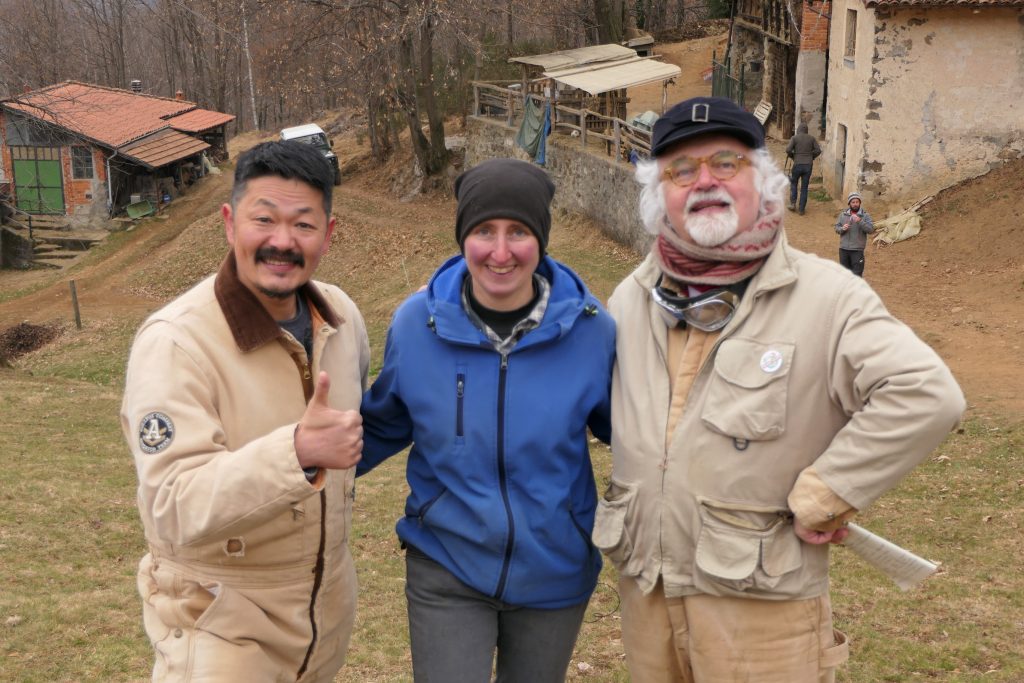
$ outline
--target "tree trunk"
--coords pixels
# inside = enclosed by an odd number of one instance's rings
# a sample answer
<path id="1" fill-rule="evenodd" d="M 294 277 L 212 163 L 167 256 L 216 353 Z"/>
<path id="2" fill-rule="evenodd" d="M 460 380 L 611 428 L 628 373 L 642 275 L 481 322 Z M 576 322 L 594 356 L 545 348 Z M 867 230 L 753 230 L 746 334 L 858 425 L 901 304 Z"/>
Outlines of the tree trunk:
<path id="1" fill-rule="evenodd" d="M 595 18 L 597 25 L 599 42 L 603 44 L 608 43 L 621 43 L 623 39 L 623 18 L 624 0 L 593 0 Z"/>
<path id="2" fill-rule="evenodd" d="M 410 132 L 411 141 L 418 165 L 424 175 L 428 175 L 430 143 L 423 134 L 416 94 L 416 75 L 414 69 L 414 54 L 415 48 L 411 34 L 402 38 L 400 45 L 400 61 L 401 71 L 404 75 L 404 87 L 398 90 L 397 94 L 400 106 L 405 115 Z"/>
<path id="3" fill-rule="evenodd" d="M 417 91 L 427 115 L 430 135 L 424 170 L 428 175 L 434 175 L 445 168 L 448 158 L 448 153 L 446 148 L 443 116 L 439 110 L 435 93 L 435 81 L 433 77 L 433 36 L 435 20 L 431 6 L 419 26 L 419 87 Z"/>
<path id="4" fill-rule="evenodd" d="M 258 128 L 258 124 L 256 112 L 256 100 L 252 64 L 252 57 L 249 45 L 249 35 L 247 18 L 245 0 L 241 0 L 241 13 L 243 32 L 243 43 L 247 69 L 249 88 L 250 103 L 252 111 L 253 121 L 254 127 Z"/>

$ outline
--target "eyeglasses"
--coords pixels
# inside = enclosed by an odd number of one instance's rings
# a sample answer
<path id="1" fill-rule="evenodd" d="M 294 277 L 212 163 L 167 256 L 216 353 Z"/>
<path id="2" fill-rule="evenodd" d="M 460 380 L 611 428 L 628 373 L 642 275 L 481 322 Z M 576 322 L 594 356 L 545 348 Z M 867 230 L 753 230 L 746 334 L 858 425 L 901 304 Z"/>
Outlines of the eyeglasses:
<path id="1" fill-rule="evenodd" d="M 732 318 L 740 298 L 734 292 L 724 289 L 718 289 L 707 292 L 696 297 L 682 297 L 668 289 L 661 287 L 661 277 L 651 291 L 653 299 L 660 309 L 669 326 L 690 325 L 705 332 L 715 332 L 725 327 Z"/>
<path id="2" fill-rule="evenodd" d="M 732 178 L 743 168 L 750 165 L 751 161 L 745 155 L 729 150 L 721 150 L 711 155 L 703 157 L 694 157 L 682 156 L 675 159 L 664 169 L 663 173 L 665 177 L 678 187 L 686 187 L 695 182 L 700 172 L 701 166 L 706 163 L 712 176 L 719 180 L 728 180 Z"/>

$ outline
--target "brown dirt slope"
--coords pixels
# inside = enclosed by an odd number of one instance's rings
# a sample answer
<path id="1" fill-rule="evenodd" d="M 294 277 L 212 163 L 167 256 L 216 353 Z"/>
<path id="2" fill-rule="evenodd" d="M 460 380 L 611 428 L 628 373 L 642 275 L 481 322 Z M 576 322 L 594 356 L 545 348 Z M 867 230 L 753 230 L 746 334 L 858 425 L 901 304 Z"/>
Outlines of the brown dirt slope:
<path id="1" fill-rule="evenodd" d="M 882 296 L 888 308 L 937 350 L 950 365 L 965 390 L 972 411 L 1001 415 L 1018 422 L 1024 414 L 1024 364 L 1021 359 L 1024 330 L 1024 259 L 1021 197 L 1024 193 L 1024 160 L 1013 161 L 982 176 L 941 191 L 922 211 L 922 232 L 916 237 L 887 246 L 868 244 L 865 277 Z M 837 261 L 838 239 L 832 228 L 842 202 L 810 200 L 806 216 L 787 215 L 787 231 L 790 241 L 798 247 Z M 876 221 L 886 217 L 872 214 Z"/>

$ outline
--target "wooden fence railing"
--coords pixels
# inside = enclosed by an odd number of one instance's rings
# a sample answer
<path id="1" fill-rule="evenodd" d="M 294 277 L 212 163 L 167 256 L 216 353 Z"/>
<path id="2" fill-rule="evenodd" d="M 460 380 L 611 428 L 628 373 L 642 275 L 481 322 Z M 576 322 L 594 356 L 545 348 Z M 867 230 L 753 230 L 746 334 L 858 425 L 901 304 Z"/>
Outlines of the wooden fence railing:
<path id="1" fill-rule="evenodd" d="M 505 120 L 506 125 L 513 127 L 522 117 L 527 97 L 542 106 L 548 103 L 552 104 L 552 130 L 578 137 L 583 148 L 587 148 L 588 142 L 595 139 L 605 141 L 605 153 L 619 160 L 628 161 L 632 149 L 645 158 L 650 155 L 651 132 L 643 128 L 634 126 L 624 120 L 587 109 L 558 104 L 557 100 L 550 101 L 538 94 L 528 93 L 524 95 L 519 87 L 506 87 L 492 83 L 473 81 L 472 85 L 474 92 L 474 115 Z"/>

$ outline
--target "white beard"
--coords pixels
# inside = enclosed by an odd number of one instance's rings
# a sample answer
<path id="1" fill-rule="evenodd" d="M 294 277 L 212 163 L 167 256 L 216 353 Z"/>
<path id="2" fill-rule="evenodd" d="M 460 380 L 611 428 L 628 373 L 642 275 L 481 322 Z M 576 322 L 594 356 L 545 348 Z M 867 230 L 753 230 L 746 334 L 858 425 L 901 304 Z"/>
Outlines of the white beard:
<path id="1" fill-rule="evenodd" d="M 692 193 L 687 199 L 687 203 L 684 214 L 685 218 L 685 229 L 693 241 L 700 246 L 713 247 L 722 244 L 732 238 L 738 232 L 738 216 L 730 196 L 724 192 Z M 728 204 L 727 210 L 717 210 L 709 214 L 690 212 L 691 208 L 699 201 L 723 201 Z"/>

